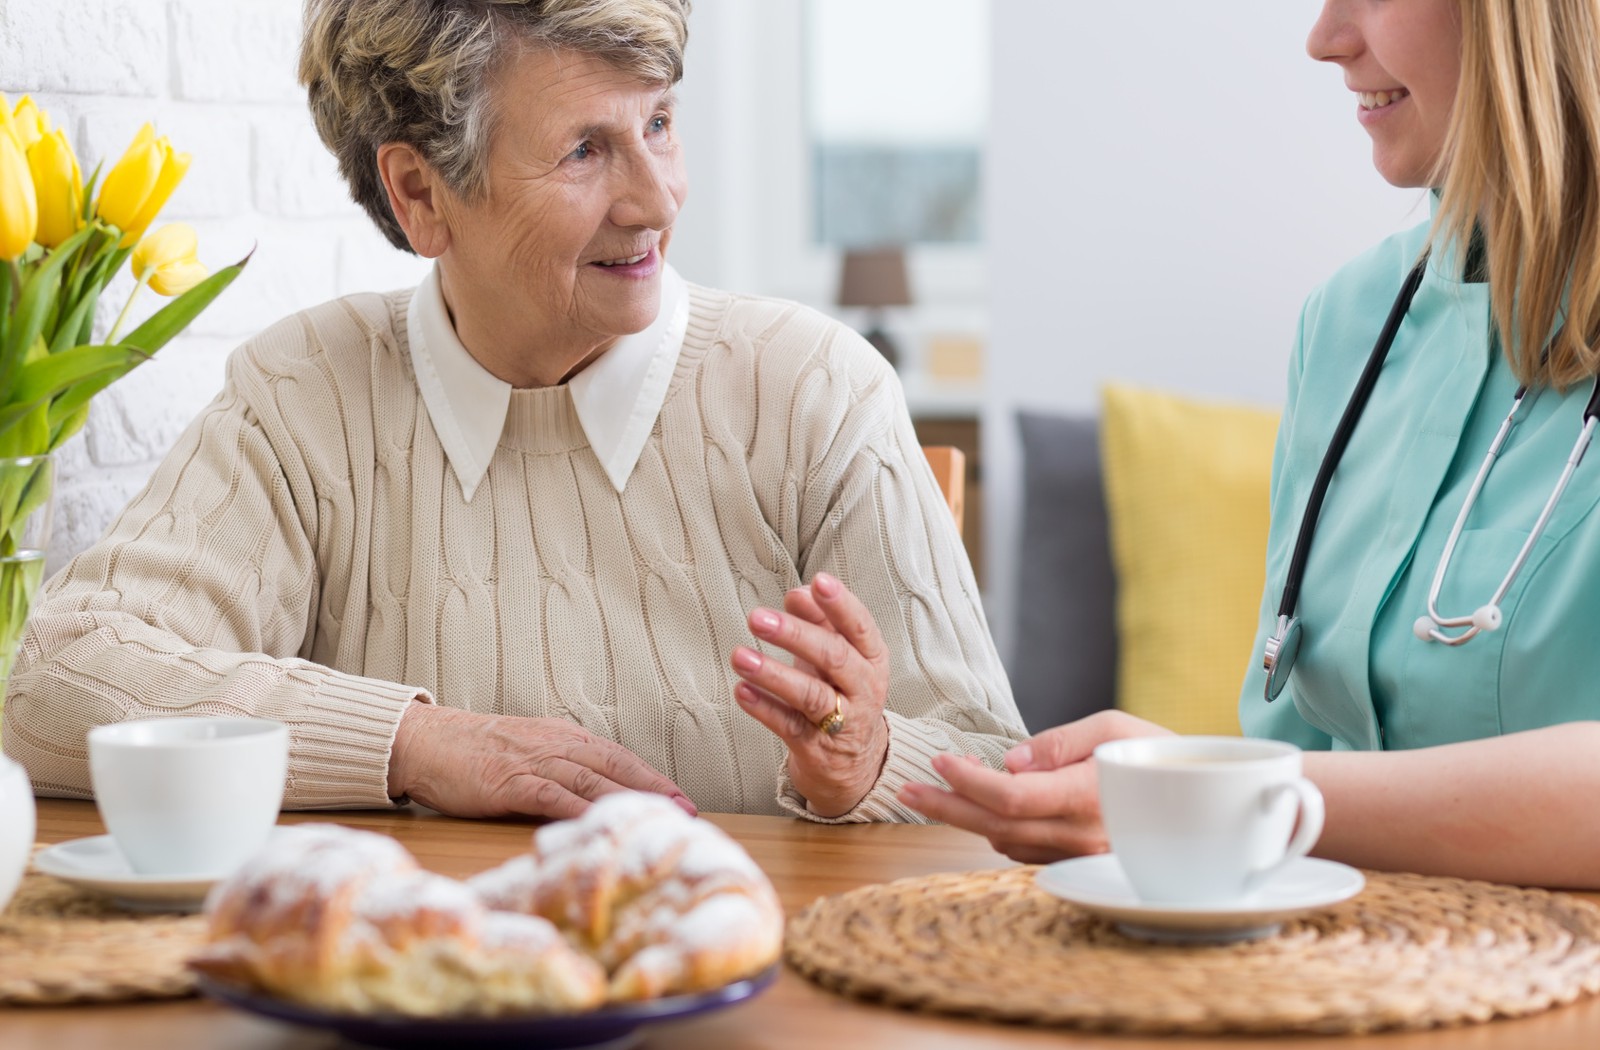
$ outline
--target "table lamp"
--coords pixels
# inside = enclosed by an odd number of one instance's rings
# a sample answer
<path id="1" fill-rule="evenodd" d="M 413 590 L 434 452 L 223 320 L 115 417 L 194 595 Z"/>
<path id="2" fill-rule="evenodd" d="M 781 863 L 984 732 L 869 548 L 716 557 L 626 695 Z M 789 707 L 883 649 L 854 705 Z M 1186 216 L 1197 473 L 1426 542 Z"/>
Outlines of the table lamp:
<path id="1" fill-rule="evenodd" d="M 864 308 L 868 310 L 868 329 L 862 335 L 894 366 L 899 361 L 897 348 L 882 327 L 883 310 L 887 307 L 911 305 L 912 301 L 904 251 L 899 246 L 867 249 L 852 249 L 845 252 L 841 273 L 838 300 L 839 306 Z"/>

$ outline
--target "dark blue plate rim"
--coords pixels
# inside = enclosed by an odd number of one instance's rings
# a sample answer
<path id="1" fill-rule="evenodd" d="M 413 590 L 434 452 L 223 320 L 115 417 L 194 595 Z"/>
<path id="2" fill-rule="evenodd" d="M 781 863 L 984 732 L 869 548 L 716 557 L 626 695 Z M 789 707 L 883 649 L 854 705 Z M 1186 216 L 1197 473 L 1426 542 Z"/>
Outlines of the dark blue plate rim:
<path id="1" fill-rule="evenodd" d="M 257 992 L 201 974 L 195 974 L 196 985 L 203 993 L 226 1004 L 273 1019 L 343 1032 L 391 1033 L 410 1039 L 455 1038 L 469 1030 L 476 1036 L 533 1038 L 543 1033 L 564 1035 L 583 1031 L 625 1033 L 644 1023 L 682 1018 L 729 1006 L 753 997 L 775 982 L 782 965 L 776 962 L 755 975 L 709 991 L 613 1005 L 582 1013 L 446 1018 L 416 1018 L 399 1015 L 354 1015 L 326 1011 Z"/>

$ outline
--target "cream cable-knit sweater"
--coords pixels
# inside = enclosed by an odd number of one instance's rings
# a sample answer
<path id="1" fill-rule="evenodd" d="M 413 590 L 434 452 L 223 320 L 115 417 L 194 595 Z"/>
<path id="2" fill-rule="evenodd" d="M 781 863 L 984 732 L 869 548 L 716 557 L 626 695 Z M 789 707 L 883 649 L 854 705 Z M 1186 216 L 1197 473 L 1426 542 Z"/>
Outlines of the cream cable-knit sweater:
<path id="1" fill-rule="evenodd" d="M 412 376 L 404 323 L 410 292 L 350 296 L 290 317 L 244 345 L 231 359 L 224 391 L 192 424 L 109 534 L 50 581 L 33 615 L 4 708 L 4 752 L 24 764 L 41 795 L 89 795 L 85 731 L 101 723 L 175 713 L 255 715 L 285 721 L 292 733 L 286 808 L 387 806 L 387 762 L 401 712 L 420 693 L 471 711 L 568 718 L 629 748 L 675 781 L 706 811 L 805 813 L 804 801 L 785 780 L 782 742 L 733 703 L 730 651 L 752 641 L 744 619 L 753 606 L 781 607 L 784 592 L 824 569 L 845 581 L 873 611 L 892 653 L 889 756 L 875 789 L 844 820 L 919 820 L 893 798 L 907 780 L 936 780 L 928 761 L 943 750 L 976 753 L 992 766 L 1023 731 L 952 519 L 917 444 L 896 378 L 877 353 L 845 327 L 801 306 L 692 287 L 690 327 L 658 423 L 624 492 L 618 494 L 590 451 L 565 388 L 517 390 L 485 482 L 465 504 Z"/>

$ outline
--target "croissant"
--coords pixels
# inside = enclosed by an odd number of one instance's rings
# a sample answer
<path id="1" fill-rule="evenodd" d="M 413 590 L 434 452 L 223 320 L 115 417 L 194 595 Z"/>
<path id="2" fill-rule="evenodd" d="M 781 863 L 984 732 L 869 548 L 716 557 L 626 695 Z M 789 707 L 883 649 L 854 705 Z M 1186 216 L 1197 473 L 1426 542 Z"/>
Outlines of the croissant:
<path id="1" fill-rule="evenodd" d="M 608 998 L 616 1002 L 715 988 L 759 971 L 777 958 L 781 948 L 784 914 L 769 880 L 745 851 L 712 824 L 690 817 L 662 795 L 618 792 L 599 799 L 579 818 L 548 825 L 536 831 L 531 851 L 467 881 L 487 908 L 541 917 L 562 931 L 576 947 L 598 960 L 609 976 Z"/>
<path id="2" fill-rule="evenodd" d="M 190 964 L 200 972 L 327 1010 L 357 1014 L 392 1013 L 430 1017 L 514 1013 L 570 1013 L 592 1008 L 605 1000 L 606 974 L 595 961 L 574 950 L 551 924 L 533 916 L 487 910 L 472 891 L 456 880 L 422 871 L 404 848 L 385 836 L 328 825 L 300 825 L 274 838 L 268 849 L 214 889 L 207 901 L 208 945 Z"/>

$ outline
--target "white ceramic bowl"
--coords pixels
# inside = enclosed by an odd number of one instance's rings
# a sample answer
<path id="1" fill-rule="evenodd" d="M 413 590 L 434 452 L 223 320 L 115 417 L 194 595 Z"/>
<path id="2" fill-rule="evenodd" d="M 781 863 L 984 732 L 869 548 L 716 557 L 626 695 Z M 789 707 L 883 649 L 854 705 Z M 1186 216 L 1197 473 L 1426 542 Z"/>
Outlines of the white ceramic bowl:
<path id="1" fill-rule="evenodd" d="M 0 755 L 0 911 L 8 904 L 27 867 L 35 835 L 35 800 L 27 774 L 21 765 Z"/>
<path id="2" fill-rule="evenodd" d="M 135 872 L 145 875 L 221 877 L 229 873 L 262 846 L 276 821 L 284 794 L 287 768 L 288 734 L 284 724 L 261 719 L 174 717 L 124 722 L 96 727 L 88 733 L 91 780 L 101 817 Z"/>

